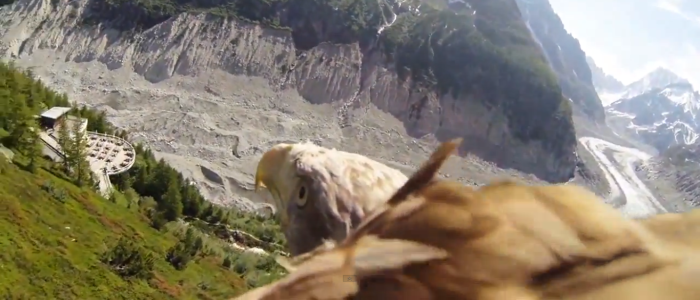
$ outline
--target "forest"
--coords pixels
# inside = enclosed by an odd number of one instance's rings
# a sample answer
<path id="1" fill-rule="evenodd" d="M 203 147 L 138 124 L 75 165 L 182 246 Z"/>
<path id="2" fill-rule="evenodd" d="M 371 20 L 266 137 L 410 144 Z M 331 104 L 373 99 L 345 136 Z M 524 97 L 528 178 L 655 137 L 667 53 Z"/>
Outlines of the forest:
<path id="1" fill-rule="evenodd" d="M 2 203 L 0 217 L 0 245 L 13 245 L 18 252 L 13 256 L 0 256 L 0 264 L 9 267 L 14 275 L 0 281 L 0 289 L 14 286 L 13 280 L 29 284 L 39 277 L 46 286 L 29 287 L 12 299 L 52 296 L 55 292 L 79 294 L 92 300 L 98 291 L 84 289 L 93 281 L 101 281 L 107 276 L 99 271 L 108 270 L 135 288 L 122 292 L 140 299 L 145 295 L 161 295 L 167 299 L 175 294 L 180 299 L 222 292 L 237 293 L 282 276 L 283 272 L 271 256 L 253 257 L 230 247 L 230 232 L 239 231 L 251 238 L 238 242 L 250 247 L 259 247 L 272 254 L 284 249 L 284 240 L 276 221 L 256 214 L 212 205 L 177 171 L 162 160 L 156 160 L 152 152 L 143 145 L 135 144 L 136 162 L 130 170 L 111 178 L 115 191 L 106 199 L 94 193 L 95 185 L 78 135 L 58 140 L 66 154 L 64 161 L 57 163 L 44 158 L 36 115 L 53 106 L 71 106 L 70 114 L 88 119 L 88 130 L 112 134 L 128 139 L 128 133 L 115 128 L 108 122 L 104 113 L 70 103 L 68 96 L 53 91 L 35 78 L 30 71 L 23 71 L 10 64 L 0 64 L 0 141 L 3 149 L 15 152 L 10 165 L 0 155 L 0 199 Z M 34 240 L 35 236 L 47 236 L 45 223 L 51 228 L 67 228 L 62 222 L 78 223 L 83 234 L 71 236 L 73 240 L 91 242 L 101 245 L 79 251 L 102 249 L 98 252 L 79 256 L 81 260 L 71 262 L 72 252 L 60 242 L 52 241 L 47 237 Z M 62 261 L 66 266 L 44 265 L 27 268 L 16 257 L 28 258 L 36 246 L 47 251 L 41 259 Z M 70 291 L 51 282 L 60 280 L 62 267 L 75 272 L 87 266 L 96 278 L 81 276 L 81 280 L 65 283 Z M 189 275 L 193 281 L 208 281 L 207 286 L 172 283 L 168 279 L 188 280 Z M 219 280 L 234 280 L 226 287 L 212 281 Z M 118 288 L 116 284 L 108 284 L 104 289 Z M 170 284 L 178 285 L 176 291 L 170 290 Z M 212 291 L 210 285 L 223 286 Z M 96 243 L 96 237 L 107 238 Z M 74 299 L 65 294 L 61 299 Z M 59 132 L 59 137 L 69 135 Z"/>
<path id="2" fill-rule="evenodd" d="M 383 50 L 394 66 L 400 77 L 410 81 L 418 89 L 435 90 L 439 96 L 450 94 L 453 98 L 468 97 L 481 102 L 487 107 L 503 111 L 508 120 L 508 126 L 517 138 L 523 141 L 541 140 L 551 143 L 558 139 L 552 139 L 553 130 L 564 136 L 574 134 L 571 105 L 562 95 L 556 76 L 549 67 L 541 51 L 531 36 L 520 16 L 518 9 L 513 1 L 494 0 L 490 1 L 470 1 L 470 7 L 462 10 L 436 8 L 422 5 L 420 14 L 405 13 L 399 16 L 393 25 L 385 30 L 379 41 Z"/>

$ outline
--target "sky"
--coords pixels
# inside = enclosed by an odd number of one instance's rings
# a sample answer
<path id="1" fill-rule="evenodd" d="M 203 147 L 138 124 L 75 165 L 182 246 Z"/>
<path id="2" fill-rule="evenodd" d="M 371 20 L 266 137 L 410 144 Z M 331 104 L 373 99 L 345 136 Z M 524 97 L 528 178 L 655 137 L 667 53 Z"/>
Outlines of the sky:
<path id="1" fill-rule="evenodd" d="M 700 0 L 550 0 L 552 7 L 562 20 L 568 32 L 579 40 L 583 49 L 604 71 L 626 84 L 633 82 L 658 67 L 664 67 L 689 80 L 696 89 L 700 89 Z"/>

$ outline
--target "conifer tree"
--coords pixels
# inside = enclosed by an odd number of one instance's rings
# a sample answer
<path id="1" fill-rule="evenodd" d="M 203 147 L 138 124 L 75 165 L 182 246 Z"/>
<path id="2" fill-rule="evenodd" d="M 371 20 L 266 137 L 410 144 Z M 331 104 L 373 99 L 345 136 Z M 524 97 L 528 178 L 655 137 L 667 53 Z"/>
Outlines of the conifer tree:
<path id="1" fill-rule="evenodd" d="M 32 118 L 31 112 L 26 105 L 24 95 L 11 91 L 10 94 L 9 109 L 6 116 L 6 128 L 10 136 L 7 141 L 10 147 L 17 147 L 19 140 L 26 128 L 25 124 L 26 120 Z"/>
<path id="2" fill-rule="evenodd" d="M 72 136 L 70 148 L 70 162 L 75 178 L 76 182 L 79 186 L 83 186 L 91 184 L 91 172 L 88 160 L 87 161 L 88 149 L 88 141 L 86 133 L 81 130 L 81 119 L 78 118 L 72 125 L 70 129 Z"/>
<path id="3" fill-rule="evenodd" d="M 0 128 L 8 128 L 8 122 L 10 118 L 11 112 L 10 108 L 11 106 L 11 99 L 10 92 L 7 88 L 3 88 L 4 82 L 0 81 Z"/>
<path id="4" fill-rule="evenodd" d="M 32 136 L 35 125 L 34 118 L 32 112 L 25 104 L 22 96 L 18 96 L 13 102 L 10 122 L 9 131 L 10 134 L 9 141 L 10 146 L 18 148 L 19 150 L 23 152 L 27 145 L 33 141 Z"/>
<path id="5" fill-rule="evenodd" d="M 71 158 L 69 156 L 71 152 L 71 146 L 72 146 L 69 128 L 67 127 L 67 123 L 64 118 L 59 118 L 57 126 L 58 126 L 57 131 L 58 144 L 61 149 L 60 149 L 63 153 L 64 157 L 63 159 L 64 171 L 68 173 L 70 170 L 70 162 Z"/>
<path id="6" fill-rule="evenodd" d="M 183 209 L 182 198 L 176 181 L 176 177 L 170 175 L 170 179 L 167 185 L 167 189 L 166 193 L 162 196 L 160 201 L 158 204 L 158 210 L 162 212 L 164 217 L 167 221 L 174 221 L 182 216 Z"/>
<path id="7" fill-rule="evenodd" d="M 32 129 L 34 130 L 29 131 L 26 142 L 23 149 L 25 154 L 30 160 L 28 166 L 30 171 L 34 173 L 37 169 L 37 164 L 42 156 L 43 143 L 41 140 L 39 133 L 39 127 L 37 123 L 32 121 Z"/>

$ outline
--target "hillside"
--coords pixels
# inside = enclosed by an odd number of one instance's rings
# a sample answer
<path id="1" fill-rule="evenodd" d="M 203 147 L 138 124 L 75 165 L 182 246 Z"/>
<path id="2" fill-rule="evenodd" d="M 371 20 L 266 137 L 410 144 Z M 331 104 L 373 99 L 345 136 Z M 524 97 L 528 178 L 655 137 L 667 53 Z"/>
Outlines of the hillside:
<path id="1" fill-rule="evenodd" d="M 86 190 L 77 188 L 70 183 L 43 170 L 35 174 L 29 173 L 0 159 L 0 240 L 0 245 L 4 250 L 0 256 L 3 272 L 0 287 L 3 295 L 16 299 L 217 299 L 236 294 L 248 289 L 248 282 L 266 273 L 253 270 L 246 280 L 234 271 L 221 267 L 226 253 L 218 242 L 207 241 L 214 253 L 205 255 L 196 262 L 190 263 L 185 271 L 178 271 L 164 259 L 169 248 L 178 243 L 178 238 L 172 233 L 163 233 L 154 229 L 133 209 L 127 209 L 125 203 L 112 203 Z M 135 276 L 123 278 L 111 270 L 111 265 L 101 262 L 102 257 L 116 247 L 121 236 L 133 240 L 143 252 L 151 256 L 153 267 L 152 278 L 142 280 Z M 251 255 L 237 255 L 230 251 L 235 263 L 251 269 L 275 262 L 260 261 Z"/>
<path id="2" fill-rule="evenodd" d="M 564 182 L 574 176 L 576 165 L 576 143 L 569 101 L 563 97 L 557 79 L 525 25 L 514 0 L 453 2 L 441 1 L 259 1 L 254 5 L 245 1 L 76 1 L 22 0 L 0 10 L 0 16 L 8 21 L 0 27 L 0 54 L 14 58 L 83 103 L 101 107 L 116 124 L 155 147 L 156 156 L 163 157 L 206 187 L 210 199 L 235 198 L 238 190 L 249 194 L 249 170 L 262 149 L 282 140 L 313 140 L 329 146 L 369 155 L 403 169 L 411 169 L 436 141 L 459 136 L 465 138 L 462 161 L 454 175 L 473 183 L 484 183 L 481 173 L 471 170 L 475 164 L 484 169 L 514 169 L 553 182 Z M 222 180 L 207 180 L 199 167 L 215 171 Z M 489 163 L 474 162 L 474 156 Z"/>
<path id="3" fill-rule="evenodd" d="M 541 47 L 550 66 L 556 74 L 564 96 L 569 99 L 575 104 L 576 112 L 602 125 L 605 117 L 603 106 L 594 87 L 594 77 L 586 59 L 586 55 L 577 39 L 568 32 L 563 23 L 550 4 L 548 0 L 516 0 L 527 26 L 532 32 L 535 39 Z"/>
<path id="4" fill-rule="evenodd" d="M 692 208 L 700 207 L 700 201 L 698 201 L 700 194 L 700 146 L 697 142 L 689 145 L 681 144 L 672 146 L 658 155 L 638 166 L 636 170 L 647 186 L 651 187 L 657 196 L 669 203 L 678 203 L 682 204 L 677 207 L 675 211 L 686 211 Z"/>
<path id="5" fill-rule="evenodd" d="M 283 248 L 277 224 L 263 218 L 206 204 L 201 194 L 163 161 L 158 161 L 146 150 L 137 145 L 137 165 L 129 172 L 112 179 L 118 190 L 107 200 L 91 190 L 91 184 L 81 180 L 75 171 L 81 166 L 77 163 L 66 166 L 44 160 L 38 148 L 37 124 L 32 116 L 47 107 L 68 104 L 67 98 L 48 89 L 40 81 L 32 80 L 30 73 L 23 73 L 11 66 L 0 64 L 0 142 L 16 151 L 12 161 L 0 154 L 0 245 L 4 250 L 0 256 L 3 275 L 0 279 L 0 293 L 12 299 L 219 299 L 234 295 L 280 276 L 281 270 L 271 257 L 253 254 L 239 249 L 256 246 L 272 252 Z M 101 114 L 84 108 L 71 112 L 90 119 L 90 130 L 114 131 Z M 263 241 L 231 239 L 231 233 L 237 230 L 253 234 Z M 125 137 L 124 131 L 115 133 Z"/>

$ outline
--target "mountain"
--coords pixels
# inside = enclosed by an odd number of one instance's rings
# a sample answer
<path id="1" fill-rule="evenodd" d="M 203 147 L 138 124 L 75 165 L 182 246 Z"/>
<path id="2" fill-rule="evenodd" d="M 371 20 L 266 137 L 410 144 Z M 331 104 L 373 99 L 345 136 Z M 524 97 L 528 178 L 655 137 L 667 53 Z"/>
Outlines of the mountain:
<path id="1" fill-rule="evenodd" d="M 694 90 L 692 85 L 686 81 L 668 74 L 656 73 L 657 77 L 647 77 L 630 85 L 629 91 L 643 91 L 652 86 L 670 82 L 678 82 L 669 84 L 662 88 L 653 88 L 629 99 L 621 99 L 613 103 L 608 107 L 609 123 L 633 137 L 662 151 L 678 145 L 690 145 L 697 142 L 700 131 L 700 121 L 697 117 L 700 113 L 700 94 Z"/>
<path id="2" fill-rule="evenodd" d="M 361 122 L 371 107 L 377 109 L 403 124 L 402 133 L 414 140 L 435 137 L 439 140 L 463 137 L 462 154 L 472 154 L 505 169 L 519 170 L 549 181 L 562 182 L 574 177 L 576 162 L 576 141 L 569 96 L 590 114 L 602 118 L 592 86 L 575 81 L 574 68 L 585 83 L 591 81 L 582 51 L 576 52 L 577 63 L 562 58 L 571 70 L 567 80 L 557 80 L 538 45 L 531 35 L 514 0 L 426 1 L 322 0 L 138 1 L 76 0 L 65 6 L 51 0 L 20 0 L 0 10 L 0 54 L 29 62 L 29 57 L 46 60 L 46 54 L 59 63 L 100 63 L 110 71 L 132 72 L 156 85 L 181 77 L 200 78 L 219 72 L 234 76 L 262 79 L 277 96 L 252 96 L 240 101 L 246 104 L 187 114 L 188 125 L 179 125 L 174 132 L 155 126 L 142 134 L 158 144 L 170 136 L 175 141 L 163 146 L 184 164 L 195 153 L 206 153 L 203 159 L 215 165 L 252 163 L 259 148 L 280 139 L 323 139 L 327 145 L 340 146 L 347 150 L 368 151 L 361 143 L 350 141 L 359 135 L 352 130 L 367 130 Z M 289 127 L 277 127 L 275 122 L 263 122 L 270 130 L 236 125 L 220 128 L 231 122 L 231 116 L 222 114 L 224 109 L 255 109 L 281 95 L 297 95 L 308 103 L 332 108 L 335 112 L 322 114 L 292 113 L 307 106 L 277 106 L 269 108 L 282 115 L 278 120 L 298 120 L 302 118 L 333 118 L 328 120 L 298 123 Z M 86 103 L 107 105 L 106 96 L 81 97 Z M 230 87 L 229 80 L 206 87 L 210 91 Z M 396 152 L 395 147 L 373 143 L 383 149 L 372 154 Z M 573 40 L 561 45 L 564 54 L 579 44 Z M 246 146 L 241 157 L 233 158 L 231 149 Z M 241 94 L 206 92 L 219 99 Z M 184 103 L 198 103 L 193 96 L 177 98 Z M 158 110 L 143 108 L 143 114 L 150 114 Z M 170 112 L 182 110 L 182 106 L 174 105 Z M 294 135 L 278 133 L 283 130 L 294 131 Z M 134 120 L 133 128 L 145 128 Z M 94 92 L 89 87 L 76 93 Z M 150 105 L 145 100 L 131 105 Z M 39 67 L 46 69 L 52 64 L 47 62 Z M 178 93 L 190 93 L 192 89 L 182 89 Z M 174 133 L 190 136 L 175 138 Z M 217 114 L 216 120 L 205 119 Z M 193 125 L 202 120 L 206 125 Z M 393 153 L 388 159 L 398 159 Z"/>
<path id="3" fill-rule="evenodd" d="M 547 0 L 517 0 L 523 19 L 541 48 L 542 48 L 551 67 L 557 75 L 558 81 L 566 98 L 570 99 L 584 115 L 598 122 L 604 120 L 604 109 L 594 87 L 591 69 L 588 65 L 585 52 L 581 48 L 579 41 L 568 33 L 560 19 Z"/>
<path id="4" fill-rule="evenodd" d="M 658 155 L 644 162 L 640 165 L 636 167 L 636 171 L 645 182 L 645 184 L 655 190 L 657 197 L 670 203 L 680 203 L 679 207 L 676 207 L 676 211 L 686 211 L 690 209 L 700 207 L 700 140 L 690 144 L 680 144 L 672 146 Z"/>
<path id="5" fill-rule="evenodd" d="M 608 105 L 618 100 L 625 99 L 629 99 L 638 96 L 655 89 L 663 88 L 671 84 L 678 83 L 684 84 L 689 82 L 687 80 L 682 78 L 668 69 L 662 68 L 657 68 L 640 79 L 627 85 L 621 90 L 601 93 L 601 99 Z"/>
<path id="6" fill-rule="evenodd" d="M 597 66 L 595 62 L 591 57 L 587 56 L 586 59 L 589 66 L 591 70 L 592 76 L 592 81 L 595 88 L 599 95 L 602 94 L 618 93 L 622 92 L 625 87 L 625 85 L 611 75 L 605 73 L 603 69 Z"/>
<path id="7" fill-rule="evenodd" d="M 682 84 L 690 84 L 687 80 L 682 78 L 668 69 L 662 68 L 657 68 L 642 78 L 628 85 L 624 88 L 624 92 L 620 97 L 621 100 L 638 96 L 655 89 L 663 88 L 669 85 L 677 83 Z"/>

